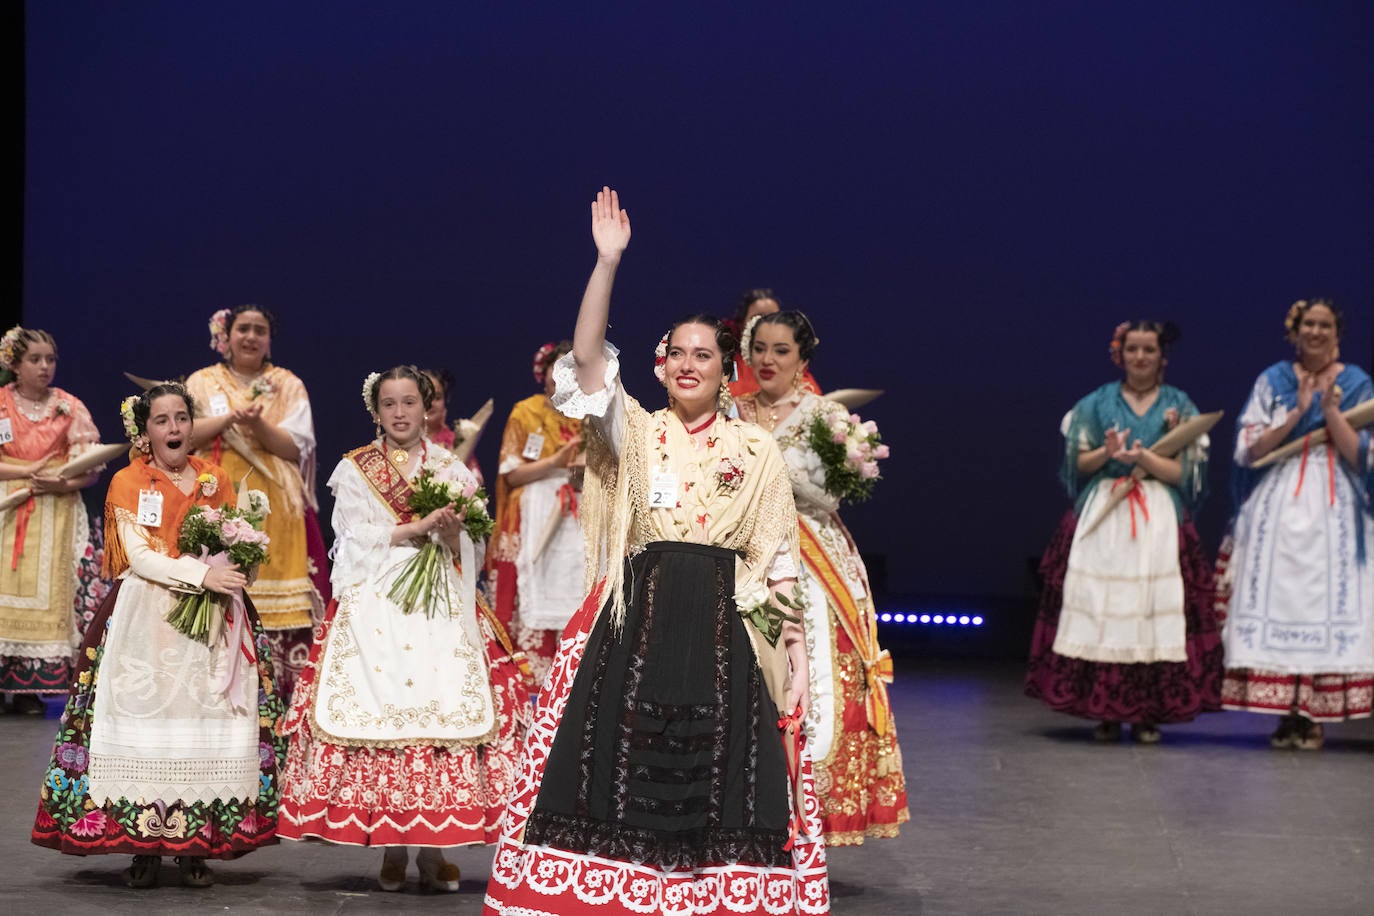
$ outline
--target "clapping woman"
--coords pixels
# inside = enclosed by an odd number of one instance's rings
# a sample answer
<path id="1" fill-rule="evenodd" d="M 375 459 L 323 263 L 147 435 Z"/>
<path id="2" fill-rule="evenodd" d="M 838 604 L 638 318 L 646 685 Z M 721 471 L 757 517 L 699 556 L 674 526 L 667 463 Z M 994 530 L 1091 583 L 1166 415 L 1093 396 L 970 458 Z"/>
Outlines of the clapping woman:
<path id="1" fill-rule="evenodd" d="M 1374 463 L 1369 429 L 1355 429 L 1342 413 L 1374 398 L 1374 385 L 1365 371 L 1341 359 L 1338 347 L 1344 318 L 1334 302 L 1314 298 L 1293 304 L 1284 325 L 1297 357 L 1273 364 L 1258 377 L 1238 422 L 1233 484 L 1238 506 L 1223 594 L 1229 595 L 1224 633 L 1227 668 L 1223 696 L 1225 707 L 1281 716 L 1270 743 L 1276 748 L 1320 749 L 1324 741 L 1324 724 L 1370 716 L 1374 687 L 1374 575 L 1370 575 L 1369 550 L 1374 550 L 1370 495 L 1374 490 Z M 1259 469 L 1254 464 L 1286 443 L 1298 443 L 1284 459 Z M 1327 433 L 1323 443 L 1312 439 L 1317 430 Z"/>
<path id="2" fill-rule="evenodd" d="M 69 480 L 55 476 L 53 470 L 97 443 L 100 436 L 83 402 L 52 384 L 57 362 L 57 343 L 47 331 L 14 327 L 0 339 L 0 366 L 14 377 L 0 389 L 0 494 L 26 489 L 31 495 L 10 509 L 0 510 L 0 691 L 13 694 L 15 712 L 42 715 L 41 693 L 65 693 L 70 682 L 74 605 L 80 556 L 73 545 L 86 545 L 90 539 L 87 515 L 79 493 L 100 475 L 94 470 Z"/>
<path id="3" fill-rule="evenodd" d="M 1145 745 L 1160 741 L 1159 724 L 1191 721 L 1198 713 L 1220 709 L 1221 647 L 1214 616 L 1212 575 L 1190 517 L 1205 497 L 1207 439 L 1200 437 L 1174 458 L 1158 455 L 1149 448 L 1177 424 L 1198 414 L 1187 394 L 1163 381 L 1167 352 L 1179 335 L 1173 324 L 1148 321 L 1123 322 L 1113 333 L 1108 353 L 1124 375 L 1086 395 L 1063 419 L 1064 454 L 1061 478 L 1073 502 L 1041 561 L 1044 585 L 1024 691 L 1057 711 L 1099 721 L 1094 737 L 1105 742 L 1119 739 L 1123 723 L 1130 723 L 1134 740 Z M 1127 495 L 1113 505 L 1110 498 L 1118 490 Z"/>
<path id="4" fill-rule="evenodd" d="M 309 651 L 312 623 L 322 612 L 328 598 L 327 567 L 316 514 L 315 481 L 315 434 L 309 397 L 299 377 L 270 359 L 278 322 L 272 313 L 258 305 L 242 305 L 217 312 L 211 319 L 211 347 L 222 356 L 221 361 L 192 373 L 185 384 L 204 414 L 197 421 L 193 445 L 197 455 L 224 467 L 236 484 L 247 475 L 251 487 L 265 491 L 273 510 L 265 522 L 272 546 L 272 559 L 248 590 L 273 641 L 273 662 L 282 695 L 288 699 Z"/>

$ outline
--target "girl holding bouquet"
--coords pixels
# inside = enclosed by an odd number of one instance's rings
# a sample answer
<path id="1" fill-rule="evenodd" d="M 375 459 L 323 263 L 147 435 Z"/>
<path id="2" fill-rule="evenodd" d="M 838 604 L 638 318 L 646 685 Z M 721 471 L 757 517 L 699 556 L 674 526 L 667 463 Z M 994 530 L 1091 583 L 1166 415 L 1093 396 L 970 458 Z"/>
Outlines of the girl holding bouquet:
<path id="1" fill-rule="evenodd" d="M 99 478 L 98 469 L 69 480 L 56 477 L 53 470 L 98 443 L 99 434 L 86 407 L 72 395 L 52 385 L 57 361 L 56 341 L 46 331 L 14 327 L 0 339 L 0 367 L 14 378 L 0 389 L 0 496 L 26 488 L 31 495 L 17 505 L 0 511 L 0 691 L 14 694 L 14 711 L 38 716 L 45 712 L 39 694 L 67 691 L 71 674 L 71 654 L 79 564 L 89 539 L 89 522 L 79 491 Z"/>
<path id="2" fill-rule="evenodd" d="M 449 892 L 459 889 L 459 868 L 443 858 L 444 847 L 495 842 L 514 780 L 518 753 L 530 717 L 527 683 L 501 630 L 475 589 L 490 521 L 472 473 L 450 453 L 425 436 L 425 415 L 435 395 L 430 380 L 415 367 L 401 366 L 365 379 L 362 399 L 381 429 L 376 441 L 346 454 L 327 483 L 334 495 L 333 600 L 317 633 L 284 730 L 291 738 L 279 827 L 281 837 L 385 848 L 379 880 L 383 891 L 404 887 L 410 847 L 419 847 L 417 862 L 422 887 Z"/>
<path id="3" fill-rule="evenodd" d="M 661 342 L 656 374 L 667 388 L 669 406 L 649 413 L 623 389 L 617 351 L 605 339 L 613 279 L 630 237 L 629 218 L 607 187 L 592 204 L 592 232 L 599 255 L 582 300 L 571 353 L 554 364 L 554 404 L 568 417 L 589 419 L 587 467 L 581 514 L 588 533 L 588 596 L 566 630 L 543 691 L 489 884 L 484 912 L 498 914 L 711 912 L 788 914 L 829 912 L 829 888 L 809 758 L 801 743 L 808 693 L 805 635 L 800 620 L 786 612 L 797 576 L 796 515 L 785 466 L 772 437 L 721 412 L 734 343 L 715 319 L 699 315 L 674 325 Z"/>
<path id="4" fill-rule="evenodd" d="M 1152 745 L 1160 740 L 1159 724 L 1191 721 L 1201 712 L 1219 710 L 1222 670 L 1221 647 L 1214 611 L 1213 577 L 1190 517 L 1204 500 L 1208 441 L 1204 435 L 1171 459 L 1148 449 L 1181 421 L 1198 414 L 1187 394 L 1162 382 L 1167 350 L 1180 336 L 1173 324 L 1139 320 L 1118 324 L 1109 343 L 1109 355 L 1125 377 L 1102 386 L 1079 401 L 1063 420 L 1064 453 L 1061 479 L 1076 504 L 1066 513 L 1040 564 L 1044 582 L 1024 691 L 1060 712 L 1100 721 L 1094 736 L 1101 741 L 1117 741 L 1128 722 L 1135 742 Z M 1112 506 L 1105 501 L 1116 488 L 1128 487 L 1126 498 Z M 1137 468 L 1145 473 L 1142 480 L 1131 476 Z"/>
<path id="5" fill-rule="evenodd" d="M 563 630 L 582 600 L 581 581 L 585 562 L 582 533 L 577 520 L 583 469 L 581 422 L 564 416 L 552 406 L 553 382 L 551 370 L 556 360 L 571 350 L 572 342 L 545 343 L 534 355 L 533 374 L 542 391 L 514 404 L 502 438 L 496 492 L 496 530 L 488 560 L 488 575 L 496 614 L 509 628 L 518 648 L 525 654 L 539 684 L 545 679 Z"/>
<path id="6" fill-rule="evenodd" d="M 786 462 L 800 525 L 802 567 L 799 580 L 809 641 L 811 697 L 807 723 L 826 842 L 830 845 L 862 844 L 866 837 L 896 837 L 900 824 L 909 819 L 901 756 L 886 687 L 892 680 L 891 658 L 877 643 L 876 611 L 864 563 L 837 511 L 842 498 L 863 498 L 877 475 L 877 461 L 887 456 L 887 447 L 877 443 L 876 426 L 859 423 L 844 406 L 811 392 L 804 379 L 818 340 L 809 319 L 799 311 L 780 311 L 750 320 L 742 336 L 743 349 L 759 389 L 736 398 L 740 417 L 772 433 Z"/>
<path id="7" fill-rule="evenodd" d="M 211 346 L 223 359 L 190 375 L 185 384 L 204 414 L 197 419 L 193 446 L 197 455 L 223 467 L 237 483 L 250 473 L 249 485 L 265 492 L 273 510 L 264 521 L 272 546 L 272 560 L 248 588 L 272 641 L 275 678 L 287 702 L 308 655 L 314 622 L 323 614 L 329 591 L 326 556 L 317 515 L 315 433 L 309 396 L 299 377 L 270 359 L 278 321 L 271 312 L 259 305 L 241 305 L 216 312 L 210 320 Z"/>
<path id="8" fill-rule="evenodd" d="M 275 840 L 279 767 L 286 745 L 276 734 L 284 709 L 274 689 L 266 637 L 251 603 L 228 600 L 247 586 L 246 571 L 216 558 L 198 559 L 178 551 L 186 516 L 231 504 L 234 484 L 223 470 L 190 455 L 194 411 L 192 399 L 180 384 L 161 384 L 124 403 L 125 427 L 139 453 L 111 481 L 106 504 L 106 575 L 118 580 L 91 624 L 77 660 L 76 680 L 59 728 L 32 835 L 33 842 L 71 854 L 132 853 L 135 859 L 125 878 L 131 887 L 150 887 L 158 881 L 161 855 L 176 855 L 182 884 L 201 888 L 213 883 L 205 858 L 235 858 Z M 209 643 L 189 637 L 167 622 L 188 596 L 200 593 L 219 594 L 222 619 Z"/>

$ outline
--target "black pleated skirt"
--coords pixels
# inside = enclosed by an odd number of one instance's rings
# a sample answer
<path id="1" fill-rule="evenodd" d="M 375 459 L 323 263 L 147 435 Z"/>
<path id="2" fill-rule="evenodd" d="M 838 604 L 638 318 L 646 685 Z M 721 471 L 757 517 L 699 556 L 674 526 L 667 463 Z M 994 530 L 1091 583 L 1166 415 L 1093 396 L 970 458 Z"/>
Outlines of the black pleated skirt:
<path id="1" fill-rule="evenodd" d="M 766 866 L 790 866 L 790 854 L 784 851 L 789 816 L 786 762 L 775 709 L 733 599 L 735 553 L 715 546 L 656 541 L 626 563 L 626 617 L 622 627 L 613 626 L 608 601 L 592 631 L 551 749 L 538 797 L 526 827 L 525 842 L 653 866 L 672 871 L 736 862 Z"/>

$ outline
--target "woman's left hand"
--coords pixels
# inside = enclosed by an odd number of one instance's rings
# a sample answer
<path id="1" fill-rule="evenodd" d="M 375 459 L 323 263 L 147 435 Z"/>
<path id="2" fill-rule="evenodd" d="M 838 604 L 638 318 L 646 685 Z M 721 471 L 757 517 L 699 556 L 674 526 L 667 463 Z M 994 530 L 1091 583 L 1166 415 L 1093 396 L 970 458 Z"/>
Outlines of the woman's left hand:
<path id="1" fill-rule="evenodd" d="M 262 404 L 250 404 L 234 411 L 232 421 L 234 425 L 243 425 L 255 430 L 260 429 L 265 421 L 262 416 Z"/>
<path id="2" fill-rule="evenodd" d="M 447 545 L 452 549 L 457 549 L 462 531 L 462 524 L 452 506 L 446 506 L 435 510 L 425 517 L 425 522 L 428 526 L 428 530 L 436 535 Z"/>
<path id="3" fill-rule="evenodd" d="M 70 482 L 63 478 L 53 475 L 34 474 L 30 478 L 30 487 L 33 495 L 56 494 L 66 493 L 71 490 Z"/>
<path id="4" fill-rule="evenodd" d="M 799 720 L 804 723 L 808 713 L 809 683 L 807 672 L 803 671 L 800 675 L 794 670 L 790 679 L 786 702 L 789 713 L 800 711 Z"/>
<path id="5" fill-rule="evenodd" d="M 1320 402 L 1324 415 L 1329 418 L 1333 413 L 1339 414 L 1344 391 L 1333 380 L 1327 389 L 1318 391 Z"/>

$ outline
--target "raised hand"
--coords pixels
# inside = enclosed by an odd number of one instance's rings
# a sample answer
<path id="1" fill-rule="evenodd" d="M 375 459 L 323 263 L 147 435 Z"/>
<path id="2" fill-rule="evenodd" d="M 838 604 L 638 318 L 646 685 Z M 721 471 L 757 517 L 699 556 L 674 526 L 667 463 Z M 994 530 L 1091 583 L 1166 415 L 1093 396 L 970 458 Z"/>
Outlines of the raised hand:
<path id="1" fill-rule="evenodd" d="M 604 185 L 591 206 L 592 224 L 592 234 L 600 258 L 617 261 L 628 245 L 631 234 L 631 228 L 627 211 L 620 208 L 617 191 Z"/>

